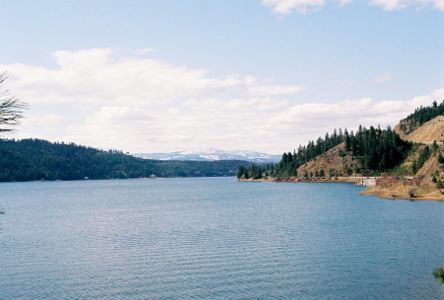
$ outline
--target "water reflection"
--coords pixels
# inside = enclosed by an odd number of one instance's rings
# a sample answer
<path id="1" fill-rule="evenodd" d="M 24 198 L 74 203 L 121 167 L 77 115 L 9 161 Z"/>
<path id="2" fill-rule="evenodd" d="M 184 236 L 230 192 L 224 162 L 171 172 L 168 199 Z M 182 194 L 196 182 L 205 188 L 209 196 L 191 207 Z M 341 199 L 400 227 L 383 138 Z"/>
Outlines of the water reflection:
<path id="1" fill-rule="evenodd" d="M 5 214 L 5 210 L 1 207 L 0 208 L 0 215 L 4 215 Z M 3 231 L 3 226 L 0 218 L 0 233 L 4 232 Z"/>

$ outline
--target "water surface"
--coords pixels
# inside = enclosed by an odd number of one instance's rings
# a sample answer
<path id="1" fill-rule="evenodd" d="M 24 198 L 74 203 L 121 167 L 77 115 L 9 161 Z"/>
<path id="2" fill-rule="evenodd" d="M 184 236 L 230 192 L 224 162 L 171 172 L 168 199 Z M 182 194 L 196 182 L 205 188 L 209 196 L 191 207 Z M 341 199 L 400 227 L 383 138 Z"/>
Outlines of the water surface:
<path id="1" fill-rule="evenodd" d="M 349 184 L 236 182 L 231 178 L 198 178 L 190 179 L 6 183 L 0 184 L 0 208 L 6 212 L 0 216 L 0 299 L 7 299 L 334 299 L 443 299 L 444 288 L 436 282 L 431 273 L 434 267 L 444 264 L 444 202 L 387 200 L 356 195 L 362 189 Z"/>

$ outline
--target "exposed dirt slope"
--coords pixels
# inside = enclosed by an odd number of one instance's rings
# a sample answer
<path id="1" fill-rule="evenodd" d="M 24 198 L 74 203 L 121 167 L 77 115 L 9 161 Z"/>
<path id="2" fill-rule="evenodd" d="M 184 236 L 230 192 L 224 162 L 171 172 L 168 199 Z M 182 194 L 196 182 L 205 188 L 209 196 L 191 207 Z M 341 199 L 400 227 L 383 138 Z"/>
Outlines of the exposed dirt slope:
<path id="1" fill-rule="evenodd" d="M 418 171 L 415 175 L 417 177 L 428 178 L 432 178 L 433 174 L 438 170 L 439 173 L 442 169 L 438 163 L 438 161 L 437 156 L 436 156 L 432 154 L 430 157 Z"/>
<path id="2" fill-rule="evenodd" d="M 402 139 L 413 142 L 424 143 L 432 143 L 436 140 L 438 142 L 444 140 L 444 116 L 439 116 L 427 122 L 420 127 L 409 133 L 404 132 L 401 128 L 401 124 L 405 124 L 408 129 L 407 121 L 403 121 L 396 126 L 394 130 L 399 134 Z"/>
<path id="3" fill-rule="evenodd" d="M 407 171 L 405 175 L 413 175 L 413 177 L 419 177 L 427 179 L 431 179 L 433 175 L 437 170 L 443 178 L 444 176 L 443 169 L 443 165 L 438 163 L 438 158 L 439 153 L 444 153 L 444 146 L 440 146 L 435 154 L 432 153 L 430 157 L 417 172 L 416 174 L 410 174 L 411 170 L 412 165 L 414 160 L 419 161 L 420 152 L 427 146 L 425 145 L 421 145 L 415 144 L 413 147 L 408 156 L 404 161 L 399 167 L 399 169 L 403 169 Z"/>
<path id="4" fill-rule="evenodd" d="M 326 177 L 346 176 L 346 170 L 348 166 L 353 171 L 354 165 L 359 164 L 358 159 L 352 160 L 350 154 L 343 157 L 339 157 L 339 151 L 344 149 L 345 143 L 343 142 L 328 151 L 322 155 L 319 156 L 305 165 L 302 165 L 298 170 L 298 178 L 303 178 L 306 170 L 310 175 L 311 171 L 314 175 L 318 171 L 323 170 Z"/>
<path id="5" fill-rule="evenodd" d="M 401 120 L 400 123 L 397 124 L 393 130 L 394 131 L 398 134 L 401 138 L 402 139 L 406 140 L 407 133 L 403 130 L 401 129 L 401 125 L 403 125 L 408 128 L 408 122 Z"/>

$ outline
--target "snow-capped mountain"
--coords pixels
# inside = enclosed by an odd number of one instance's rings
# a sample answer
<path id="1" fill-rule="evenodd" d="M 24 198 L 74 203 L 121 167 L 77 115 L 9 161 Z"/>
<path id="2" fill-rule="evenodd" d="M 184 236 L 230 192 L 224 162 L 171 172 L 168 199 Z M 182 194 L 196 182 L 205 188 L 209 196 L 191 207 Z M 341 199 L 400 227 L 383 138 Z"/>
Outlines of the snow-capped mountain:
<path id="1" fill-rule="evenodd" d="M 267 163 L 272 162 L 276 163 L 280 161 L 282 155 L 272 155 L 246 150 L 223 150 L 212 148 L 200 151 L 179 151 L 168 153 L 133 153 L 132 155 L 136 157 L 147 159 L 164 160 L 185 160 L 204 161 L 227 160 L 241 160 L 250 161 L 254 163 Z"/>

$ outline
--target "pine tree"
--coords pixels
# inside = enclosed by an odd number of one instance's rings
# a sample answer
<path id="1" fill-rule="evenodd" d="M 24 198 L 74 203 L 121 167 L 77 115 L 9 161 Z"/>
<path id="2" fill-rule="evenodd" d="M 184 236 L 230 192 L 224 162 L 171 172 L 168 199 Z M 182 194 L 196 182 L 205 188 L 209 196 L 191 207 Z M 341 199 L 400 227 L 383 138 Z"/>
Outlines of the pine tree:
<path id="1" fill-rule="evenodd" d="M 240 179 L 244 174 L 244 167 L 243 165 L 239 165 L 238 167 L 237 174 L 237 178 Z"/>

